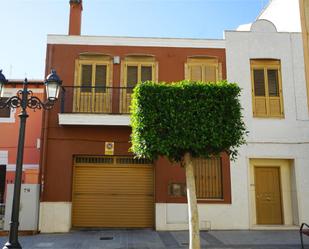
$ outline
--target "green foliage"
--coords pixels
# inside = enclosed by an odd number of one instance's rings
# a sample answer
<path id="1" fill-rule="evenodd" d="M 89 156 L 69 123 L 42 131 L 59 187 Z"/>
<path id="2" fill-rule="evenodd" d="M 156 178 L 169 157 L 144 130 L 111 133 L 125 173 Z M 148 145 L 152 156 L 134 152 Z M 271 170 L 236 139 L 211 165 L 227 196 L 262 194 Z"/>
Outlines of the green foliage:
<path id="1" fill-rule="evenodd" d="M 241 107 L 239 102 L 240 88 L 234 83 L 229 83 L 225 81 L 214 83 L 192 82 L 182 81 L 170 84 L 164 83 L 145 82 L 137 85 L 133 91 L 131 108 L 132 144 L 131 150 L 139 157 L 155 159 L 159 156 L 166 156 L 171 160 L 180 161 L 185 152 L 190 152 L 193 157 L 205 157 L 225 151 L 229 153 L 234 160 L 238 153 L 237 149 L 240 145 L 245 143 L 244 136 L 246 132 L 245 126 L 242 120 Z"/>

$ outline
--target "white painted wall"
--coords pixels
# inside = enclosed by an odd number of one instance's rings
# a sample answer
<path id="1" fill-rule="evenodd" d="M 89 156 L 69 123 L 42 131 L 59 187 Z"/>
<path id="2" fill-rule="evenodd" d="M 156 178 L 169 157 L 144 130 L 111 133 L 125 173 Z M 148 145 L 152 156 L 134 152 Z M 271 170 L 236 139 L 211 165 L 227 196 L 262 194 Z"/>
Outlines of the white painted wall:
<path id="1" fill-rule="evenodd" d="M 244 109 L 243 113 L 245 122 L 249 131 L 247 140 L 248 144 L 242 147 L 240 156 L 238 160 L 232 164 L 232 180 L 233 202 L 230 208 L 234 210 L 241 202 L 247 210 L 245 213 L 250 215 L 251 210 L 248 200 L 250 196 L 248 192 L 250 180 L 248 171 L 250 158 L 266 158 L 289 159 L 293 160 L 293 171 L 295 183 L 293 187 L 293 180 L 292 181 L 293 190 L 296 195 L 292 198 L 294 202 L 298 202 L 293 205 L 294 209 L 294 223 L 298 222 L 298 216 L 300 221 L 309 221 L 309 215 L 302 210 L 308 210 L 309 204 L 308 198 L 309 184 L 308 178 L 309 174 L 309 121 L 307 103 L 303 50 L 301 33 L 283 33 L 277 32 L 271 22 L 263 20 L 258 20 L 252 26 L 250 32 L 241 32 L 229 31 L 225 33 L 226 43 L 227 69 L 227 77 L 230 82 L 237 82 L 242 89 L 241 102 Z M 282 80 L 283 100 L 285 117 L 283 119 L 263 118 L 253 118 L 250 67 L 250 58 L 271 58 L 280 59 Z M 228 219 L 247 219 L 240 211 L 239 214 Z M 246 221 L 249 227 L 253 225 L 250 221 Z M 246 182 L 246 186 L 245 184 L 239 182 Z"/>
<path id="2" fill-rule="evenodd" d="M 20 205 L 19 220 L 20 224 L 19 225 L 19 230 L 24 231 L 37 231 L 38 223 L 39 198 L 40 188 L 39 184 L 22 184 L 21 187 Z M 11 215 L 13 198 L 14 184 L 7 184 L 6 206 L 5 207 L 5 217 L 4 230 L 9 230 L 10 228 Z"/>
<path id="3" fill-rule="evenodd" d="M 69 232 L 71 228 L 71 202 L 41 202 L 40 205 L 39 218 L 40 216 L 39 223 L 39 229 L 41 233 L 48 233 L 65 232 Z"/>

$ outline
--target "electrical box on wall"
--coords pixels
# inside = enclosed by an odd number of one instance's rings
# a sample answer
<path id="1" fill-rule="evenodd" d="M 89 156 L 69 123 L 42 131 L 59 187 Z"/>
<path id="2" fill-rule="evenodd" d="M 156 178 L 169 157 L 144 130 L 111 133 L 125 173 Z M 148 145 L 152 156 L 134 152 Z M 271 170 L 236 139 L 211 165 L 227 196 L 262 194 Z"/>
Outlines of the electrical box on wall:
<path id="1" fill-rule="evenodd" d="M 168 191 L 170 196 L 177 197 L 181 197 L 186 196 L 186 184 L 184 183 L 171 183 L 170 182 Z"/>
<path id="2" fill-rule="evenodd" d="M 20 207 L 19 220 L 20 223 L 19 228 L 20 231 L 38 231 L 38 223 L 39 201 L 39 196 L 40 184 L 22 184 L 21 189 Z M 12 209 L 13 194 L 14 190 L 14 184 L 7 184 L 6 206 L 5 207 L 5 217 L 4 230 L 9 230 L 10 226 L 11 213 Z"/>

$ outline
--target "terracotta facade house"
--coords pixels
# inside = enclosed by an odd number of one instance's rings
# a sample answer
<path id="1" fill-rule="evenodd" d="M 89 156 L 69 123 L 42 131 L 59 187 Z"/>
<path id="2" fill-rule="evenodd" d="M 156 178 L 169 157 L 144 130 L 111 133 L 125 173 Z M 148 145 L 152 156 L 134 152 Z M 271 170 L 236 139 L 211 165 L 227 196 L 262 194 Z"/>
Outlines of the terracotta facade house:
<path id="1" fill-rule="evenodd" d="M 19 109 L 5 108 L 7 109 L 0 109 L 0 138 L 1 136 L 0 145 L 0 203 L 5 203 L 6 184 L 14 183 L 16 158 L 19 129 Z M 25 139 L 24 161 L 22 183 L 37 184 L 39 183 L 38 175 L 39 175 L 40 145 L 42 118 L 42 112 L 32 112 L 31 110 L 27 124 Z M 16 94 L 18 90 L 22 89 L 22 85 L 23 81 L 19 80 L 9 80 L 9 82 L 6 86 L 4 94 L 4 98 L 8 98 Z M 37 80 L 29 80 L 28 82 L 29 88 L 35 96 L 42 98 L 44 94 L 44 88 L 43 81 Z"/>
<path id="2" fill-rule="evenodd" d="M 308 113 L 305 87 L 301 33 L 278 31 L 279 25 L 260 19 L 243 30 L 226 31 L 224 39 L 187 39 L 80 36 L 82 1 L 70 1 L 70 22 L 69 35 L 49 35 L 47 41 L 46 73 L 55 68 L 63 81 L 62 96 L 52 110 L 44 113 L 41 158 L 41 169 L 42 189 L 40 209 L 40 232 L 62 232 L 85 227 L 96 227 L 153 228 L 157 230 L 187 229 L 187 210 L 185 192 L 185 174 L 181 167 L 163 158 L 153 162 L 135 159 L 130 152 L 130 135 L 129 108 L 132 90 L 136 82 L 148 80 L 172 82 L 185 79 L 211 81 L 226 79 L 238 82 L 243 89 L 241 99 L 244 109 L 244 117 L 249 130 L 248 145 L 242 147 L 237 162 L 231 162 L 226 154 L 209 159 L 197 159 L 195 168 L 197 193 L 201 229 L 249 229 L 266 225 L 274 225 L 279 229 L 283 227 L 292 227 L 309 218 L 309 214 L 302 212 L 309 204 L 305 197 L 309 187 L 303 176 L 309 173 L 305 166 L 309 161 L 306 155 L 308 138 L 307 131 Z M 263 14 L 272 9 L 273 0 Z M 276 48 L 271 44 L 279 40 Z M 271 187 L 263 190 L 263 185 Z M 297 99 L 295 103 L 290 99 Z"/>

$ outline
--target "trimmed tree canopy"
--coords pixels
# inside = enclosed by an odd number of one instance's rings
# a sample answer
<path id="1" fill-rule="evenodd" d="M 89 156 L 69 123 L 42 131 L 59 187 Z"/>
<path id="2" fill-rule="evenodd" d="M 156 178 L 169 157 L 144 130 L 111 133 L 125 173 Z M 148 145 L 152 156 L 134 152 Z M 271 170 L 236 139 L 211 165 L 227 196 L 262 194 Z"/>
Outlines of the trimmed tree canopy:
<path id="1" fill-rule="evenodd" d="M 132 113 L 131 117 L 132 133 L 132 151 L 139 157 L 145 157 L 150 159 L 154 159 L 158 156 L 166 156 L 172 160 L 180 161 L 185 152 L 189 152 L 193 157 L 197 157 L 201 156 L 205 157 L 225 151 L 229 153 L 234 158 L 237 154 L 237 148 L 244 143 L 245 126 L 242 120 L 241 108 L 239 100 L 240 90 L 237 84 L 224 81 L 213 83 L 193 82 L 183 81 L 169 84 L 163 83 L 146 82 L 138 84 L 134 90 L 131 108 Z"/>

